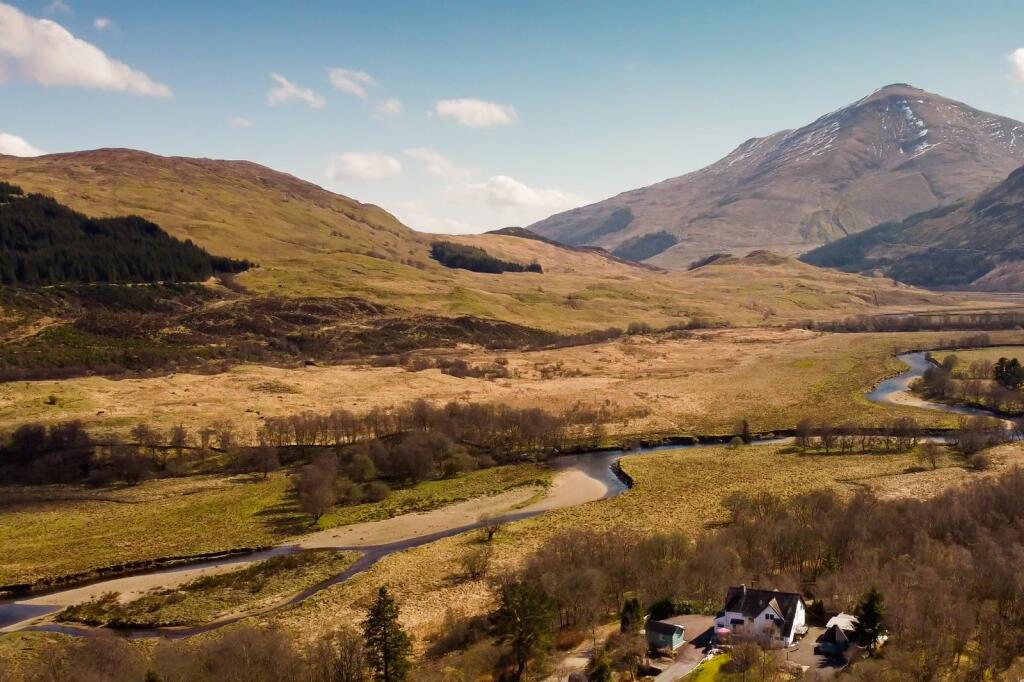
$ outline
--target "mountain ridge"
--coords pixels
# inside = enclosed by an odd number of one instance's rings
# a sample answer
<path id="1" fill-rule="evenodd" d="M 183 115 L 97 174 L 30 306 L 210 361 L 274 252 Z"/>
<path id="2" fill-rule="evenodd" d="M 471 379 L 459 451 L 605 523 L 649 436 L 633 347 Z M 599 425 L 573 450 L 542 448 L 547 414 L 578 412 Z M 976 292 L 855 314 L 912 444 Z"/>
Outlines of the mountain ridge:
<path id="1" fill-rule="evenodd" d="M 641 247 L 637 252 L 646 256 L 645 247 L 665 247 L 645 260 L 663 267 L 684 267 L 695 259 L 723 251 L 740 254 L 762 248 L 793 255 L 886 221 L 897 220 L 976 193 L 995 184 L 1024 161 L 1024 124 L 905 84 L 892 84 L 879 89 L 804 126 L 746 140 L 720 160 L 700 170 L 619 194 L 606 200 L 555 215 L 529 226 L 529 230 L 565 243 L 598 245 L 610 250 Z M 655 245 L 641 239 L 662 232 Z"/>
<path id="2" fill-rule="evenodd" d="M 1002 182 L 978 195 L 911 216 L 902 221 L 885 223 L 865 231 L 825 245 L 803 255 L 801 260 L 813 265 L 836 268 L 849 272 L 882 274 L 912 285 L 931 287 L 966 287 L 994 291 L 1024 291 L 1024 165 L 1014 171 Z"/>
<path id="3" fill-rule="evenodd" d="M 762 320 L 768 300 L 774 321 L 959 304 L 959 300 L 874 279 L 824 270 L 792 261 L 759 269 L 753 282 L 750 268 L 719 267 L 702 273 L 670 272 L 618 259 L 595 247 L 571 249 L 511 234 L 445 235 L 443 239 L 484 249 L 492 257 L 519 263 L 540 263 L 544 273 L 485 274 L 446 268 L 430 258 L 430 244 L 439 236 L 413 231 L 387 212 L 257 164 L 160 156 L 132 150 L 103 150 L 27 158 L 0 156 L 0 178 L 49 195 L 77 211 L 96 217 L 137 214 L 180 239 L 188 239 L 215 254 L 258 262 L 260 267 L 238 274 L 232 282 L 251 296 L 298 299 L 352 297 L 417 314 L 487 318 L 560 333 L 584 332 L 643 321 L 654 327 L 691 323 L 695 320 L 744 324 Z"/>

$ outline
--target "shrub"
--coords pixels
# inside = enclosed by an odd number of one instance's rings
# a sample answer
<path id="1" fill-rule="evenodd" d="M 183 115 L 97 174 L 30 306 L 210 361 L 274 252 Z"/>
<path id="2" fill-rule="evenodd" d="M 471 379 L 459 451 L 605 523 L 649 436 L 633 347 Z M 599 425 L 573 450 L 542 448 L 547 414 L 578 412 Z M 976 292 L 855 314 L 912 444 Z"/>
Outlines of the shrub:
<path id="1" fill-rule="evenodd" d="M 991 468 L 992 463 L 990 457 L 984 453 L 976 453 L 969 458 L 968 463 L 971 468 L 977 471 L 983 471 Z"/>
<path id="2" fill-rule="evenodd" d="M 366 501 L 373 502 L 379 502 L 385 500 L 390 493 L 390 489 L 388 485 L 381 481 L 373 481 L 363 485 L 363 496 Z"/>

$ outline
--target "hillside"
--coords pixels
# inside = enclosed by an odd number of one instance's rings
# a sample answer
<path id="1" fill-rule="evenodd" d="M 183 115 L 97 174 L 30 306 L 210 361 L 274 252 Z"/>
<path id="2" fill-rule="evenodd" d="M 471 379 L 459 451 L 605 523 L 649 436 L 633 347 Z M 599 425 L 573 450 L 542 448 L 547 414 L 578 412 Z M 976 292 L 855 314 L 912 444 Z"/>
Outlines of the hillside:
<path id="1" fill-rule="evenodd" d="M 0 184 L 0 284 L 43 285 L 78 283 L 125 283 L 198 282 L 206 280 L 216 272 L 239 272 L 251 265 L 246 261 L 213 256 L 189 241 L 181 241 L 170 236 L 157 225 L 136 216 L 94 219 L 72 210 L 42 194 L 25 195 L 19 187 L 5 183 Z"/>
<path id="2" fill-rule="evenodd" d="M 595 244 L 625 257 L 642 258 L 664 267 L 685 267 L 694 260 L 720 251 L 741 254 L 761 248 L 794 255 L 886 221 L 898 220 L 967 197 L 991 187 L 1024 161 L 1024 123 L 982 112 L 961 103 L 906 85 L 889 85 L 804 127 L 748 140 L 724 158 L 704 169 L 550 217 L 529 227 L 532 231 L 568 244 Z"/>
<path id="3" fill-rule="evenodd" d="M 595 248 L 567 248 L 540 240 L 508 235 L 427 235 L 410 230 L 380 208 L 337 195 L 302 180 L 248 162 L 166 157 L 130 150 L 101 150 L 30 158 L 0 156 L 0 179 L 20 184 L 27 191 L 48 193 L 77 211 L 98 216 L 136 214 L 155 223 L 175 237 L 189 240 L 217 255 L 250 259 L 261 266 L 240 274 L 236 280 L 252 297 L 355 298 L 421 314 L 496 319 L 532 328 L 565 333 L 626 326 L 636 320 L 659 326 L 683 323 L 695 319 L 745 324 L 896 310 L 905 307 L 959 305 L 959 299 L 896 286 L 886 281 L 819 270 L 793 261 L 773 266 L 751 281 L 748 274 L 719 268 L 713 274 L 667 273 L 615 258 Z M 493 257 L 516 263 L 538 263 L 544 272 L 489 274 L 446 268 L 430 257 L 431 242 L 447 240 L 481 248 Z M 776 311 L 765 318 L 763 307 Z"/>
<path id="4" fill-rule="evenodd" d="M 995 291 L 1024 291 L 1024 168 L 1020 168 L 995 187 L 969 200 L 961 201 L 896 222 L 886 223 L 819 248 L 803 256 L 803 261 L 819 266 L 839 268 L 851 272 L 879 272 L 904 282 L 927 287 L 972 287 Z"/>

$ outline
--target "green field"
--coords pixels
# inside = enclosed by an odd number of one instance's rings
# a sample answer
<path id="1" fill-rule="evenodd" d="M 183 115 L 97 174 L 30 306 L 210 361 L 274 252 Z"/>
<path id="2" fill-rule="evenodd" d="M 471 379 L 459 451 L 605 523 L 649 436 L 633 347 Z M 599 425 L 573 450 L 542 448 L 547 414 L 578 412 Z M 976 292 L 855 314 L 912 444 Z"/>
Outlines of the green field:
<path id="1" fill-rule="evenodd" d="M 993 346 L 988 348 L 961 349 L 938 351 L 932 353 L 933 357 L 941 363 L 946 356 L 954 355 L 958 358 L 960 369 L 974 362 L 982 360 L 995 363 L 1001 358 L 1024 360 L 1024 346 Z"/>
<path id="2" fill-rule="evenodd" d="M 317 529 L 294 503 L 289 472 L 281 471 L 261 480 L 244 477 L 202 476 L 151 480 L 137 486 L 97 490 L 80 486 L 0 487 L 0 545 L 5 549 L 0 564 L 1 584 L 28 582 L 133 561 L 275 544 L 288 538 Z M 426 511 L 457 501 L 528 485 L 546 485 L 552 473 L 539 465 L 512 465 L 470 472 L 451 479 L 424 482 L 412 488 L 395 490 L 382 502 L 339 509 L 321 519 L 319 528 L 386 518 L 410 511 Z"/>

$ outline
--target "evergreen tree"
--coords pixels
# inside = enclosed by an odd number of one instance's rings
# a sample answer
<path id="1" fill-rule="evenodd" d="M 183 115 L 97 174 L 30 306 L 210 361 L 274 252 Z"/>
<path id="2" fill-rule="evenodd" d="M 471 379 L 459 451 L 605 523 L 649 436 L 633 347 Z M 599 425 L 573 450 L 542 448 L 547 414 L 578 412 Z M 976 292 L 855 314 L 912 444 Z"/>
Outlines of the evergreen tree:
<path id="1" fill-rule="evenodd" d="M 644 620 L 644 612 L 639 600 L 635 597 L 626 600 L 624 603 L 620 613 L 620 631 L 624 633 L 638 632 L 642 629 Z"/>
<path id="2" fill-rule="evenodd" d="M 866 645 L 869 653 L 873 655 L 879 640 L 887 631 L 883 622 L 885 609 L 884 599 L 882 595 L 876 588 L 872 587 L 863 595 L 854 612 L 858 622 L 855 627 L 855 633 L 859 641 Z"/>
<path id="3" fill-rule="evenodd" d="M 137 216 L 106 218 L 90 218 L 40 194 L 25 195 L 16 187 L 3 182 L 0 186 L 0 285 L 45 285 L 71 282 L 82 283 L 162 282 L 203 281 L 216 272 L 238 272 L 250 267 L 251 263 L 211 255 L 189 240 L 181 241 L 169 235 L 157 225 Z"/>
<path id="4" fill-rule="evenodd" d="M 377 682 L 400 682 L 406 680 L 410 665 L 409 659 L 411 650 L 410 639 L 398 621 L 399 610 L 396 602 L 385 586 L 380 586 L 376 599 L 363 623 L 367 662 Z"/>
<path id="5" fill-rule="evenodd" d="M 1008 359 L 1006 358 L 1000 358 L 997 362 L 994 368 L 994 379 L 1001 385 L 1010 390 L 1019 390 L 1024 381 L 1024 368 L 1017 358 Z"/>
<path id="6" fill-rule="evenodd" d="M 502 586 L 500 606 L 495 617 L 495 627 L 501 642 L 510 644 L 517 665 L 515 676 L 516 681 L 523 680 L 529 660 L 548 648 L 552 643 L 555 612 L 553 601 L 537 586 L 523 582 L 509 582 Z"/>

